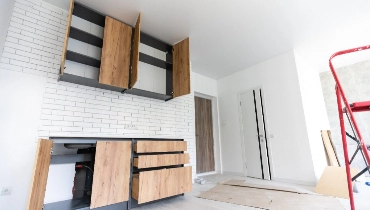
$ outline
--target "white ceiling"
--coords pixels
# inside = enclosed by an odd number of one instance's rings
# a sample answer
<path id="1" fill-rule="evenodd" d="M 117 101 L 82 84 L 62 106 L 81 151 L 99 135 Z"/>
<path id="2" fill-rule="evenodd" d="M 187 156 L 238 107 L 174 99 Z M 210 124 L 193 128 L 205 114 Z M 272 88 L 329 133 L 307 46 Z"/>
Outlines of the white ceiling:
<path id="1" fill-rule="evenodd" d="M 331 54 L 339 50 L 370 44 L 370 0 L 364 0 L 237 0 L 103 0 L 75 0 L 104 14 L 106 14 L 129 24 L 134 25 L 139 12 L 142 12 L 142 31 L 169 43 L 174 44 L 190 36 L 191 48 L 191 58 L 193 71 L 215 79 L 221 78 L 293 49 L 315 69 L 319 71 L 328 70 L 328 60 Z M 344 65 L 370 58 L 370 52 L 361 56 L 355 56 L 353 60 L 337 59 L 339 65 Z"/>

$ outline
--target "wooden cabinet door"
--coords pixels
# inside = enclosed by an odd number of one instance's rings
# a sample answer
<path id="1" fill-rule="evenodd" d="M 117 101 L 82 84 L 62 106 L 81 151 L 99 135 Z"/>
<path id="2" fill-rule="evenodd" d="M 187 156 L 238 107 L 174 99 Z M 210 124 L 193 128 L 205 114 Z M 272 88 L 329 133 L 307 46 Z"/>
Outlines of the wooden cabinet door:
<path id="1" fill-rule="evenodd" d="M 66 29 L 66 33 L 65 33 L 63 49 L 62 53 L 60 69 L 60 74 L 63 75 L 64 71 L 66 57 L 68 42 L 69 35 L 70 31 L 70 27 L 71 23 L 73 10 L 74 6 L 74 0 L 70 0 L 70 3 L 68 16 Z"/>
<path id="2" fill-rule="evenodd" d="M 133 49 L 132 52 L 132 62 L 131 60 L 132 66 L 130 78 L 130 88 L 131 90 L 137 81 L 138 77 L 139 53 L 140 37 L 140 33 L 141 15 L 141 14 L 142 13 L 140 13 L 137 20 L 134 31 Z"/>
<path id="3" fill-rule="evenodd" d="M 53 144 L 53 141 L 44 139 L 39 139 L 36 152 L 34 165 L 33 174 L 31 180 L 31 184 L 28 202 L 27 210 L 41 210 L 43 207 L 44 200 L 47 180 L 48 176 L 49 168 L 51 157 L 51 152 Z"/>
<path id="4" fill-rule="evenodd" d="M 99 83 L 124 88 L 128 89 L 129 77 L 130 59 L 131 49 L 132 31 L 132 27 L 127 25 L 112 18 L 107 16 L 105 22 L 104 35 L 102 53 L 100 71 L 99 79 Z"/>
<path id="5" fill-rule="evenodd" d="M 190 58 L 189 37 L 173 46 L 173 98 L 178 97 L 183 95 L 190 94 Z"/>
<path id="6" fill-rule="evenodd" d="M 130 172 L 131 156 L 131 141 L 97 141 L 96 150 L 93 181 L 91 203 L 90 207 L 91 209 L 122 202 L 128 201 L 129 197 Z"/>

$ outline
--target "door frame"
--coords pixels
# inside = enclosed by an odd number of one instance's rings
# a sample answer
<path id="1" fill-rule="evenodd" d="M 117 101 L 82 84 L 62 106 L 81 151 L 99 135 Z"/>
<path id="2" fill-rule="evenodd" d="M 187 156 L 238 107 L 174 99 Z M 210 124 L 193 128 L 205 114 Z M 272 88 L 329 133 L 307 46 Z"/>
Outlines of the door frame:
<path id="1" fill-rule="evenodd" d="M 221 150 L 221 146 L 220 148 L 221 142 L 220 136 L 219 121 L 218 103 L 218 99 L 217 97 L 204 94 L 196 92 L 194 92 L 194 97 L 198 97 L 211 100 L 212 110 L 212 120 L 213 138 L 214 148 L 213 146 L 214 153 L 215 167 L 215 171 L 208 172 L 197 174 L 195 175 L 198 176 L 203 176 L 212 174 L 221 173 L 222 171 Z M 194 132 L 195 130 L 195 123 L 194 125 Z M 195 150 L 197 149 L 195 145 Z M 195 140 L 196 140 L 196 136 L 195 136 Z M 194 108 L 195 110 L 195 105 Z"/>
<path id="2" fill-rule="evenodd" d="M 252 91 L 255 89 L 262 89 L 262 94 L 263 102 L 262 100 L 263 109 L 263 113 L 265 121 L 265 130 L 266 134 L 265 138 L 267 142 L 268 158 L 269 156 L 268 162 L 269 160 L 270 170 L 271 180 L 274 180 L 274 175 L 273 164 L 271 144 L 269 130 L 269 126 L 266 107 L 265 96 L 264 87 L 265 86 L 262 85 L 240 91 L 237 92 L 237 102 L 239 118 L 239 129 L 241 141 L 242 151 L 242 159 L 243 157 L 242 163 L 243 173 L 246 177 L 247 176 L 247 172 L 245 163 L 246 155 L 246 144 L 242 127 L 242 112 L 240 104 L 241 102 L 241 96 L 242 94 L 247 92 Z"/>

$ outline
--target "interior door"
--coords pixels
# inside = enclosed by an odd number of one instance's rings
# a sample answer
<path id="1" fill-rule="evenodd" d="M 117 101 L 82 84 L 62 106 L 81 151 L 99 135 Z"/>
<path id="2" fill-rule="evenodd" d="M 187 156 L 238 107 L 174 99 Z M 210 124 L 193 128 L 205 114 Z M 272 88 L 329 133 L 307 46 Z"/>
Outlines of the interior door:
<path id="1" fill-rule="evenodd" d="M 44 200 L 47 181 L 51 157 L 51 153 L 53 144 L 53 141 L 44 139 L 39 139 L 36 152 L 35 160 L 34 164 L 33 175 L 31 179 L 31 185 L 29 197 L 28 202 L 28 210 L 41 210 L 43 207 Z"/>
<path id="2" fill-rule="evenodd" d="M 186 39 L 178 43 L 173 46 L 173 80 L 173 98 L 178 97 L 183 95 L 190 94 L 190 55 L 189 38 Z"/>
<path id="3" fill-rule="evenodd" d="M 98 141 L 96 147 L 95 163 L 94 168 L 93 183 L 90 208 L 91 209 L 122 202 L 128 201 L 129 197 L 130 174 L 131 154 L 132 149 L 131 146 L 131 141 Z"/>
<path id="4" fill-rule="evenodd" d="M 105 21 L 104 34 L 101 62 L 100 72 L 99 79 L 99 83 L 128 89 L 129 78 L 130 62 L 131 51 L 132 33 L 132 27 L 127 25 L 112 18 L 107 16 Z"/>
<path id="5" fill-rule="evenodd" d="M 212 104 L 211 100 L 198 97 L 195 97 L 195 116 L 196 138 L 196 160 L 197 162 L 196 167 L 196 171 L 199 175 L 199 173 L 211 172 L 215 171 L 214 149 L 213 136 L 212 110 Z"/>
<path id="6" fill-rule="evenodd" d="M 266 135 L 266 127 L 265 114 L 263 104 L 263 93 L 261 88 L 257 88 L 252 90 L 245 92 L 240 95 L 240 101 L 241 119 L 243 135 L 245 156 L 245 166 L 247 170 L 247 176 L 257 178 L 271 180 L 268 147 Z"/>

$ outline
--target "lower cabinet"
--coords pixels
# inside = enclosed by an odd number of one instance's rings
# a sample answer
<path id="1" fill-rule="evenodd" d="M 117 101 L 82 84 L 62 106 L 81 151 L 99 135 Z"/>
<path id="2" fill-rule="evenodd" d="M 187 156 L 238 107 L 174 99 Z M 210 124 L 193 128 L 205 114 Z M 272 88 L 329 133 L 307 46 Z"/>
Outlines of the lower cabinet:
<path id="1" fill-rule="evenodd" d="M 132 197 L 137 200 L 139 204 L 156 200 L 192 191 L 192 169 L 190 165 L 186 167 L 182 167 L 149 171 L 140 172 L 133 176 L 132 187 Z"/>
<path id="2" fill-rule="evenodd" d="M 93 181 L 90 209 L 127 201 L 129 200 L 130 169 L 131 155 L 131 142 L 127 141 L 116 141 L 112 142 L 108 141 L 99 141 L 96 145 L 96 150 Z"/>
<path id="3" fill-rule="evenodd" d="M 84 209 L 128 209 L 133 208 L 132 204 L 136 205 L 189 192 L 192 190 L 192 167 L 183 165 L 189 163 L 189 154 L 185 153 L 187 144 L 182 140 L 170 141 L 166 140 L 116 139 L 107 141 L 82 138 L 74 138 L 70 140 L 66 138 L 52 138 L 51 140 L 45 139 L 40 139 L 37 148 L 27 210 Z M 49 167 L 54 164 L 75 164 L 75 176 L 72 191 L 73 199 L 44 204 L 45 194 L 49 172 Z M 51 180 L 58 180 L 57 176 Z M 142 152 L 138 154 L 135 150 Z"/>

